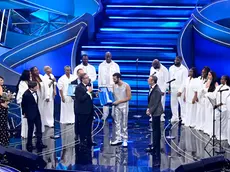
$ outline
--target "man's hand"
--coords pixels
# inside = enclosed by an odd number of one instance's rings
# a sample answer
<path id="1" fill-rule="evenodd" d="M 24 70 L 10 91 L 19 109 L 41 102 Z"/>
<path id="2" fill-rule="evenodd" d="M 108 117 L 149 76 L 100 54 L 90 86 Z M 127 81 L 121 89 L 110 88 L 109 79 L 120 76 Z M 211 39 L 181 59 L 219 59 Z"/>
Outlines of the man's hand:
<path id="1" fill-rule="evenodd" d="M 178 92 L 177 95 L 177 97 L 181 97 L 182 93 L 180 92 Z"/>
<path id="2" fill-rule="evenodd" d="M 24 118 L 26 118 L 25 112 L 23 115 Z"/>
<path id="3" fill-rule="evenodd" d="M 93 90 L 94 89 L 90 86 L 91 87 L 87 87 L 87 91 L 91 93 Z"/>
<path id="4" fill-rule="evenodd" d="M 161 92 L 161 95 L 164 96 L 166 94 L 163 92 Z"/>
<path id="5" fill-rule="evenodd" d="M 150 116 L 151 115 L 149 111 L 149 107 L 146 111 L 146 115 Z"/>
<path id="6" fill-rule="evenodd" d="M 120 101 L 116 101 L 112 103 L 114 104 L 112 105 L 116 105 L 115 106 L 120 104 Z"/>
<path id="7" fill-rule="evenodd" d="M 49 98 L 48 98 L 44 101 L 49 102 Z"/>
<path id="8" fill-rule="evenodd" d="M 65 99 L 64 96 L 61 98 L 63 103 L 65 103 Z"/>

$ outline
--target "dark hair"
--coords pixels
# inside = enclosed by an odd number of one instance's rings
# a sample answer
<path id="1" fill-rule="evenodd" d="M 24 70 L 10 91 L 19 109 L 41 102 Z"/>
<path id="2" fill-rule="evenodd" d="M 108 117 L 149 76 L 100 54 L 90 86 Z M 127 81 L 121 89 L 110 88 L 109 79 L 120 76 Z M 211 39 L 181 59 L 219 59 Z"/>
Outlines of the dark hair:
<path id="1" fill-rule="evenodd" d="M 153 80 L 156 85 L 158 80 L 157 76 L 154 75 L 154 73 L 152 76 L 151 74 L 151 77 Z"/>
<path id="2" fill-rule="evenodd" d="M 34 73 L 34 69 L 38 67 L 35 66 L 31 68 L 30 67 L 30 71 L 32 75 L 32 81 L 35 81 L 39 83 L 39 86 L 41 81 L 42 83 L 42 81 L 39 75 L 35 75 Z"/>
<path id="3" fill-rule="evenodd" d="M 80 81 L 82 82 L 84 78 L 87 74 L 85 73 L 80 76 Z"/>
<path id="4" fill-rule="evenodd" d="M 20 91 L 19 90 L 19 85 L 21 81 L 30 81 L 30 71 L 28 70 L 24 70 L 21 75 L 18 82 L 16 89 L 16 92 Z"/>
<path id="5" fill-rule="evenodd" d="M 229 76 L 225 75 L 221 76 L 224 77 L 226 81 L 226 83 L 229 87 L 230 85 L 230 81 Z"/>
<path id="6" fill-rule="evenodd" d="M 82 57 L 83 58 L 85 56 L 89 57 L 88 56 L 87 54 L 83 54 Z"/>
<path id="7" fill-rule="evenodd" d="M 33 81 L 29 81 L 28 84 L 29 89 L 33 88 L 37 86 L 37 82 Z"/>
<path id="8" fill-rule="evenodd" d="M 205 74 L 204 78 L 201 77 L 201 79 L 208 79 L 207 78 L 209 71 L 210 73 L 210 68 L 207 66 L 206 66 L 201 70 L 205 70 L 206 72 L 206 76 Z"/>
<path id="9" fill-rule="evenodd" d="M 212 76 L 212 80 L 209 87 L 208 92 L 214 92 L 216 88 L 216 84 L 217 80 L 216 73 L 212 71 L 210 71 L 210 72 Z"/>
<path id="10" fill-rule="evenodd" d="M 193 67 L 190 69 L 194 72 L 193 73 L 192 77 L 195 78 L 197 77 L 197 71 L 195 67 Z"/>
<path id="11" fill-rule="evenodd" d="M 114 72 L 113 77 L 117 77 L 117 79 L 121 79 L 121 74 L 119 73 L 115 73 Z"/>
<path id="12" fill-rule="evenodd" d="M 5 79 L 1 76 L 0 75 L 0 79 L 4 80 Z"/>
<path id="13" fill-rule="evenodd" d="M 80 67 L 77 71 L 77 75 L 80 70 L 81 70 L 85 71 L 81 68 Z"/>
<path id="14" fill-rule="evenodd" d="M 178 59 L 182 60 L 182 57 L 180 56 L 176 56 L 176 58 L 180 58 Z"/>

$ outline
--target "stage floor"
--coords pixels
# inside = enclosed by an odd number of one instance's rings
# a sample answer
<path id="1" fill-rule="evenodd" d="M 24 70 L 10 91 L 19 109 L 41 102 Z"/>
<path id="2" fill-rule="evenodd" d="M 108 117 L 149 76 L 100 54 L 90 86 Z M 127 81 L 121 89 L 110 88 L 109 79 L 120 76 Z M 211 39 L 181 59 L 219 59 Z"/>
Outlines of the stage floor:
<path id="1" fill-rule="evenodd" d="M 172 132 L 168 132 L 166 129 L 170 127 L 167 121 L 162 123 L 161 130 L 162 128 L 161 149 L 160 147 L 161 157 L 157 158 L 145 152 L 145 149 L 150 142 L 151 137 L 151 133 L 148 129 L 149 127 L 149 123 L 147 119 L 133 120 L 129 120 L 129 144 L 128 148 L 124 148 L 121 146 L 110 146 L 110 141 L 112 134 L 112 120 L 110 119 L 104 123 L 96 119 L 94 122 L 94 132 L 93 130 L 94 140 L 99 144 L 91 149 L 80 149 L 75 143 L 74 125 L 65 125 L 57 123 L 56 121 L 55 128 L 47 128 L 43 136 L 43 142 L 49 147 L 41 153 L 37 153 L 35 150 L 34 153 L 41 155 L 47 163 L 47 169 L 68 170 L 93 171 L 122 171 L 120 172 L 129 171 L 166 171 L 174 170 L 180 165 L 196 161 L 200 159 L 209 157 L 209 154 L 204 149 L 205 146 L 209 139 L 209 136 L 200 131 L 181 125 L 179 122 L 171 125 Z M 25 146 L 26 140 L 22 139 L 11 139 L 10 146 L 20 149 L 25 150 Z M 223 146 L 225 150 L 225 157 L 230 159 L 230 149 L 227 141 L 223 141 Z M 175 136 L 175 140 L 167 140 L 166 137 L 169 134 Z M 57 139 L 51 139 L 50 136 L 54 136 L 54 134 L 61 137 Z M 212 150 L 211 144 L 207 149 Z"/>

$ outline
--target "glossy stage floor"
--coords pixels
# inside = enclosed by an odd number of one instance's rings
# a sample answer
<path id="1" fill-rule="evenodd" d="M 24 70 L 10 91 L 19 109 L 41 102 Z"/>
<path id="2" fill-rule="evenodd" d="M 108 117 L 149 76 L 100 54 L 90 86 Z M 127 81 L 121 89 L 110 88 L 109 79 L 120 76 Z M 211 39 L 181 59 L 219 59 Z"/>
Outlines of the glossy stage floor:
<path id="1" fill-rule="evenodd" d="M 99 144 L 91 149 L 81 148 L 78 147 L 75 142 L 74 125 L 64 125 L 56 122 L 54 128 L 47 128 L 43 136 L 43 140 L 44 144 L 48 145 L 48 149 L 44 149 L 42 153 L 38 153 L 35 151 L 34 153 L 41 155 L 47 163 L 47 169 L 68 170 L 91 171 L 122 171 L 120 172 L 129 171 L 168 171 L 175 170 L 179 165 L 188 163 L 210 156 L 204 149 L 204 147 L 210 138 L 203 133 L 194 129 L 182 125 L 178 122 L 171 125 L 168 122 L 162 122 L 162 134 L 160 151 L 162 156 L 158 157 L 155 157 L 145 152 L 145 148 L 150 144 L 151 134 L 149 130 L 149 123 L 147 118 L 143 119 L 142 118 L 138 120 L 129 120 L 129 144 L 128 148 L 124 148 L 121 146 L 110 146 L 110 141 L 112 134 L 112 120 L 110 119 L 103 123 L 101 120 L 96 119 L 94 122 L 94 131 L 93 129 L 94 140 Z M 16 148 L 25 150 L 25 146 L 26 140 L 16 139 L 11 139 L 10 146 Z M 222 143 L 226 151 L 225 156 L 226 158 L 230 157 L 230 150 L 226 141 Z M 175 136 L 174 140 L 165 139 L 169 134 Z M 59 135 L 59 139 L 52 139 L 49 137 L 55 135 Z M 211 144 L 207 149 L 212 150 Z M 168 130 L 171 126 L 171 132 Z"/>

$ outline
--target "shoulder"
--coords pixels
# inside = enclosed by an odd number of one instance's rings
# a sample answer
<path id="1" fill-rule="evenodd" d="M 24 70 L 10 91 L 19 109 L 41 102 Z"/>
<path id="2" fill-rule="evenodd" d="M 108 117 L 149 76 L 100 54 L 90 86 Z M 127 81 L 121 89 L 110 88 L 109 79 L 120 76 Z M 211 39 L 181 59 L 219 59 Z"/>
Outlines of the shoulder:
<path id="1" fill-rule="evenodd" d="M 173 65 L 169 67 L 169 71 L 173 70 L 175 67 L 174 65 Z"/>
<path id="2" fill-rule="evenodd" d="M 182 64 L 181 66 L 183 70 L 189 71 L 188 70 L 183 64 Z"/>

